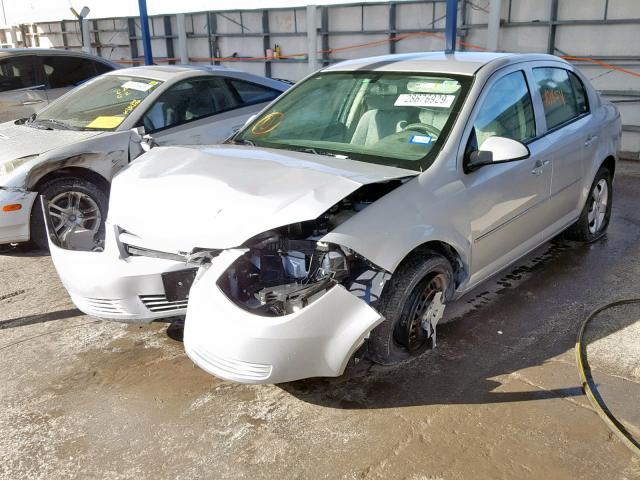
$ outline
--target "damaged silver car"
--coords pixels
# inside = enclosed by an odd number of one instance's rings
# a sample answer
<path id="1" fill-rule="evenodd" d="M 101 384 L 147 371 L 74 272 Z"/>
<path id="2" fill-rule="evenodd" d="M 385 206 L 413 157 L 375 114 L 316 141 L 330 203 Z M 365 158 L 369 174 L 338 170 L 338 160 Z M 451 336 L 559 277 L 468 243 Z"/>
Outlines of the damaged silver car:
<path id="1" fill-rule="evenodd" d="M 109 183 L 114 175 L 151 145 L 190 144 L 211 144 L 223 141 L 243 125 L 247 118 L 258 112 L 291 86 L 286 83 L 223 67 L 150 66 L 122 69 L 105 74 L 84 84 L 27 119 L 0 124 L 0 245 L 32 240 L 38 247 L 47 248 L 47 240 L 40 208 L 32 208 L 37 195 L 47 198 L 56 234 L 63 244 L 68 244 L 79 230 L 90 233 L 98 238 L 102 238 L 108 203 Z"/>
<path id="2" fill-rule="evenodd" d="M 609 219 L 621 123 L 617 108 L 602 100 L 583 75 L 568 63 L 554 56 L 482 53 L 418 53 L 348 61 L 326 68 L 298 84 L 222 146 L 153 148 L 114 179 L 104 252 L 77 252 L 51 244 L 53 260 L 75 304 L 85 312 L 104 318 L 141 321 L 186 312 L 184 343 L 191 360 L 214 375 L 239 382 L 276 383 L 308 377 L 341 375 L 352 354 L 364 346 L 370 358 L 385 365 L 400 362 L 435 344 L 437 328 L 446 305 L 565 229 L 576 240 L 593 241 L 605 234 Z"/>

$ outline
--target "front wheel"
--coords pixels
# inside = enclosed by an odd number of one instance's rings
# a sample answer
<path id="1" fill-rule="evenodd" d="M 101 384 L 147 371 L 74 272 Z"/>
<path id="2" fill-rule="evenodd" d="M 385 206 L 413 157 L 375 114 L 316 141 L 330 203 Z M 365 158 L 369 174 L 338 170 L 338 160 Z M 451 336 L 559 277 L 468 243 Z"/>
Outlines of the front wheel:
<path id="1" fill-rule="evenodd" d="M 104 233 L 104 221 L 106 217 L 108 205 L 107 195 L 97 186 L 83 179 L 68 177 L 53 180 L 47 183 L 41 188 L 40 193 L 48 202 L 48 212 L 50 216 L 53 231 L 62 247 L 69 247 L 74 233 L 80 230 L 89 231 L 97 241 Z M 31 240 L 37 247 L 48 250 L 48 242 L 42 209 L 38 198 L 33 207 L 31 218 Z"/>
<path id="2" fill-rule="evenodd" d="M 601 167 L 598 171 L 596 175 L 589 194 L 580 216 L 577 222 L 567 230 L 567 237 L 573 240 L 588 243 L 595 241 L 602 237 L 605 233 L 609 223 L 612 205 L 612 188 L 611 175 L 608 169 Z"/>
<path id="3" fill-rule="evenodd" d="M 452 297 L 454 287 L 452 267 L 446 259 L 435 252 L 425 251 L 410 257 L 396 271 L 385 287 L 380 298 L 379 312 L 384 316 L 385 320 L 371 332 L 368 344 L 368 353 L 370 358 L 377 363 L 388 365 L 395 364 L 422 353 L 428 345 L 429 338 L 423 324 L 434 297 L 440 292 L 443 302 Z"/>

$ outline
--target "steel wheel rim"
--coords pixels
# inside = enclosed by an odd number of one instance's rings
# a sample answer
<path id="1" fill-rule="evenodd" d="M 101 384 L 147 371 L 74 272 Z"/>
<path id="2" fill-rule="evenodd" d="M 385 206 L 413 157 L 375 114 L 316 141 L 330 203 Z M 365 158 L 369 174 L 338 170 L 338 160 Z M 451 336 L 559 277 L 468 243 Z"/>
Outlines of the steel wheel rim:
<path id="1" fill-rule="evenodd" d="M 594 186 L 591 192 L 590 198 L 591 198 L 590 206 L 587 217 L 589 230 L 591 234 L 595 234 L 601 230 L 605 222 L 608 204 L 608 185 L 606 179 L 600 179 Z"/>
<path id="2" fill-rule="evenodd" d="M 63 246 L 68 245 L 71 235 L 79 229 L 89 230 L 94 234 L 98 232 L 101 224 L 101 213 L 98 204 L 92 197 L 85 193 L 77 191 L 66 191 L 57 195 L 50 200 L 48 210 L 52 222 L 54 233 Z"/>
<path id="3" fill-rule="evenodd" d="M 400 345 L 405 348 L 411 353 L 419 352 L 426 344 L 427 337 L 425 331 L 422 326 L 424 316 L 428 309 L 435 295 L 439 292 L 443 292 L 446 284 L 446 278 L 444 274 L 438 273 L 422 280 L 414 290 L 407 303 L 409 306 L 403 310 L 402 317 L 394 329 L 394 340 Z"/>

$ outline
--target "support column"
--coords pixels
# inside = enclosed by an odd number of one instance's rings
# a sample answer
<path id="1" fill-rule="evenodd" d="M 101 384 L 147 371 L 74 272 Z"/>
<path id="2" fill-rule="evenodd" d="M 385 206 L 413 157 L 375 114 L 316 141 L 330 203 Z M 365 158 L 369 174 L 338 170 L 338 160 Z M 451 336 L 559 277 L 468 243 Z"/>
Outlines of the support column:
<path id="1" fill-rule="evenodd" d="M 457 16 L 458 0 L 447 0 L 446 7 L 445 32 L 445 52 L 450 54 L 455 53 L 457 36 Z"/>
<path id="2" fill-rule="evenodd" d="M 308 69 L 310 74 L 318 69 L 318 58 L 317 51 L 318 53 L 317 38 L 317 9 L 316 5 L 308 5 L 306 10 L 307 34 Z"/>
<path id="3" fill-rule="evenodd" d="M 188 64 L 189 62 L 188 49 L 186 29 L 185 18 L 185 13 L 180 13 L 176 15 L 177 31 L 178 51 L 178 55 L 181 64 Z"/>
<path id="4" fill-rule="evenodd" d="M 487 49 L 490 51 L 497 51 L 499 42 L 499 34 L 501 15 L 501 0 L 491 0 L 489 9 L 487 40 Z"/>
<path id="5" fill-rule="evenodd" d="M 547 53 L 551 54 L 555 54 L 556 23 L 557 19 L 558 7 L 558 0 L 551 0 L 550 7 L 549 32 L 548 36 L 548 40 Z"/>
<path id="6" fill-rule="evenodd" d="M 147 65 L 153 65 L 153 57 L 152 53 L 150 33 L 149 28 L 149 21 L 148 17 L 146 0 L 138 0 L 139 6 L 140 16 L 140 20 L 142 32 L 142 37 L 144 53 L 145 63 Z"/>
<path id="7" fill-rule="evenodd" d="M 90 54 L 92 53 L 91 42 L 91 29 L 89 21 L 87 18 L 81 18 L 82 29 L 82 51 Z"/>

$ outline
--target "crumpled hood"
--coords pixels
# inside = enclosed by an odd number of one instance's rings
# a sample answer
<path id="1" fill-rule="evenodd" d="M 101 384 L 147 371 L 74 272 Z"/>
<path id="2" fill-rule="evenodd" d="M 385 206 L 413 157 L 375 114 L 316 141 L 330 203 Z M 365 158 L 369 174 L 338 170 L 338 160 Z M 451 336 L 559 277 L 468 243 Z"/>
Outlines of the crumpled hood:
<path id="1" fill-rule="evenodd" d="M 33 128 L 23 125 L 16 125 L 12 121 L 0 124 L 0 163 L 8 160 L 12 160 L 35 154 L 40 154 L 48 151 L 57 148 L 90 138 L 103 133 L 102 131 L 46 130 Z"/>
<path id="2" fill-rule="evenodd" d="M 145 244 L 164 250 L 188 252 L 195 248 L 209 248 L 222 249 L 236 247 L 255 235 L 284 225 L 316 218 L 333 205 L 363 185 L 391 179 L 418 175 L 415 171 L 317 155 L 280 150 L 225 145 L 205 148 L 170 147 L 156 148 L 140 157 L 113 180 L 109 214 L 109 222 L 141 238 Z"/>

